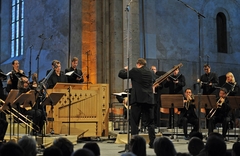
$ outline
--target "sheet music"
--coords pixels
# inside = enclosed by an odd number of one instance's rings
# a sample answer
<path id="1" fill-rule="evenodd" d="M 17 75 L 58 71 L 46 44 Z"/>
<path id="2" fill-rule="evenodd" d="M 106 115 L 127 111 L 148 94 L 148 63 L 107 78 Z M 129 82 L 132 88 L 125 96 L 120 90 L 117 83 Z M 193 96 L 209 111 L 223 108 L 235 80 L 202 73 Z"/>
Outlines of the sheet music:
<path id="1" fill-rule="evenodd" d="M 122 96 L 123 95 L 127 95 L 127 93 L 125 92 L 122 92 L 118 93 L 113 93 L 113 95 Z"/>
<path id="2" fill-rule="evenodd" d="M 74 71 L 70 71 L 70 72 L 65 73 L 65 75 L 70 76 L 72 75 Z"/>

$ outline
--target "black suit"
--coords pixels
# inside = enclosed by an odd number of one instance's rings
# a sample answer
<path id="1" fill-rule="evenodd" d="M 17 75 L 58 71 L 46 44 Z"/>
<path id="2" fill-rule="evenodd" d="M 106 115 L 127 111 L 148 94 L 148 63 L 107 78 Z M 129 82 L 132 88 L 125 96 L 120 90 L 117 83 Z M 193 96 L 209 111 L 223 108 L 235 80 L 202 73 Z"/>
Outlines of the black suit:
<path id="1" fill-rule="evenodd" d="M 65 83 L 69 82 L 67 80 L 67 77 L 66 77 L 64 72 L 62 71 L 61 71 L 59 76 L 57 75 L 55 71 L 54 71 L 50 77 L 49 78 L 47 82 L 48 86 L 47 88 L 50 89 L 54 87 L 57 82 L 61 82 Z"/>
<path id="2" fill-rule="evenodd" d="M 73 72 L 79 75 L 72 74 L 71 76 L 67 76 L 69 84 L 70 83 L 81 83 L 85 80 L 83 78 L 82 71 L 78 69 L 74 69 L 71 67 L 67 69 L 65 69 L 65 73 L 73 71 L 75 71 Z M 82 78 L 80 80 L 76 80 L 76 78 L 79 76 L 77 75 L 82 76 Z"/>
<path id="3" fill-rule="evenodd" d="M 145 66 L 144 66 L 140 68 L 132 68 L 129 72 L 129 79 L 130 77 L 132 83 L 131 98 L 130 102 L 131 106 L 131 117 L 130 115 L 131 121 L 131 135 L 135 135 L 139 133 L 138 127 L 141 115 L 141 112 L 146 118 L 146 125 L 148 128 L 148 132 L 150 141 L 149 145 L 152 146 L 155 138 L 154 124 L 153 119 L 153 113 L 154 101 L 152 85 L 153 76 L 152 71 Z M 127 70 L 122 69 L 119 73 L 118 76 L 123 79 L 127 79 Z"/>
<path id="4" fill-rule="evenodd" d="M 216 74 L 211 72 L 208 74 L 203 74 L 200 79 L 201 83 L 202 81 L 201 89 L 203 89 L 203 93 L 201 94 L 205 95 L 209 95 L 211 94 L 215 91 L 215 87 L 218 85 L 219 81 L 219 80 Z M 212 83 L 212 85 L 209 85 L 209 83 Z"/>
<path id="5" fill-rule="evenodd" d="M 169 94 L 183 94 L 183 87 L 184 87 L 186 83 L 185 84 L 185 79 L 184 75 L 180 74 L 176 74 L 178 75 L 172 75 L 168 77 L 169 81 L 166 81 L 165 85 L 163 86 L 168 87 L 169 87 Z M 169 128 L 173 128 L 175 126 L 173 125 L 171 124 L 174 123 L 173 119 L 172 117 L 174 113 L 174 109 L 172 108 L 170 108 L 169 111 Z M 174 81 L 178 81 L 178 83 L 174 83 Z"/>
<path id="6" fill-rule="evenodd" d="M 195 109 L 196 108 L 194 103 L 194 99 L 192 100 L 184 103 L 184 108 L 179 108 L 178 110 L 182 113 L 180 113 L 178 122 L 183 126 L 183 130 L 185 137 L 188 137 L 187 130 L 187 123 L 189 123 L 193 125 L 193 129 L 192 129 L 191 133 L 195 131 L 198 131 L 199 129 L 198 118 L 196 114 Z M 187 100 L 186 98 L 183 99 Z"/>
<path id="7" fill-rule="evenodd" d="M 231 107 L 229 105 L 229 101 L 226 97 L 225 99 L 221 107 L 222 108 L 217 108 L 217 110 L 215 114 L 213 116 L 209 121 L 208 134 L 212 132 L 213 132 L 214 126 L 215 128 L 216 123 L 222 123 L 222 135 L 225 139 L 228 127 L 228 123 L 230 120 L 229 113 L 231 109 Z M 217 98 L 217 102 L 219 99 L 220 98 Z"/>

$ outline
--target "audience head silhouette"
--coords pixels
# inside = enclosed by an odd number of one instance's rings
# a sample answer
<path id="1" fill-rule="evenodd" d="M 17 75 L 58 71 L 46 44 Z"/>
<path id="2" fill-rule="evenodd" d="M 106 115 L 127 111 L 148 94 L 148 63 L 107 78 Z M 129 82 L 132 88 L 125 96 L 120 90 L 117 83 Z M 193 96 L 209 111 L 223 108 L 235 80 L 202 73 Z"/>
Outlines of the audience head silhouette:
<path id="1" fill-rule="evenodd" d="M 49 147 L 44 150 L 43 155 L 44 156 L 63 156 L 62 151 L 57 147 L 52 145 L 52 146 Z"/>
<path id="2" fill-rule="evenodd" d="M 36 156 L 37 152 L 37 148 L 36 141 L 32 138 L 25 135 L 26 136 L 24 136 L 18 141 L 18 145 L 22 148 L 25 154 L 25 156 Z"/>
<path id="3" fill-rule="evenodd" d="M 90 150 L 94 153 L 95 156 L 100 156 L 100 149 L 97 143 L 93 142 L 89 142 L 91 143 L 87 143 L 82 147 Z"/>
<path id="4" fill-rule="evenodd" d="M 134 135 L 130 141 L 130 146 L 129 144 L 130 150 L 131 152 L 138 156 L 146 156 L 146 142 L 144 138 L 138 135 Z"/>
<path id="5" fill-rule="evenodd" d="M 155 152 L 157 156 L 174 156 L 176 155 L 176 151 L 172 142 L 166 137 L 159 137 L 161 138 L 156 138 L 154 142 L 154 152 Z"/>
<path id="6" fill-rule="evenodd" d="M 79 149 L 75 151 L 72 155 L 73 156 L 94 156 L 94 153 L 90 150 L 86 148 L 82 148 L 84 149 Z"/>
<path id="7" fill-rule="evenodd" d="M 3 156 L 24 156 L 24 152 L 22 148 L 17 144 L 13 142 L 7 142 L 7 143 L 2 145 L 0 149 L 0 155 Z"/>
<path id="8" fill-rule="evenodd" d="M 57 147 L 61 150 L 63 155 L 66 156 L 71 156 L 72 152 L 73 154 L 73 149 L 74 147 L 72 143 L 73 142 L 71 142 L 66 138 L 61 137 L 59 138 L 55 140 L 54 139 L 53 145 Z"/>

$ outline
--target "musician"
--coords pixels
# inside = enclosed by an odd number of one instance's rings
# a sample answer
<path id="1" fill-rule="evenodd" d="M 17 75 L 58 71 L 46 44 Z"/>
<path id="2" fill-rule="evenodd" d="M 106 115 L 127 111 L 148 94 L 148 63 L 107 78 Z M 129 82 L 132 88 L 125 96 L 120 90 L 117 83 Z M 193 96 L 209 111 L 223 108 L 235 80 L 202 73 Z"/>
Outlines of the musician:
<path id="1" fill-rule="evenodd" d="M 136 66 L 129 71 L 129 78 L 131 79 L 132 85 L 131 98 L 130 102 L 131 106 L 131 117 L 130 115 L 131 123 L 130 121 L 131 129 L 131 134 L 134 135 L 138 135 L 139 131 L 138 128 L 141 115 L 141 112 L 146 118 L 146 126 L 148 127 L 149 141 L 150 139 L 149 146 L 151 148 L 153 148 L 153 144 L 155 137 L 154 125 L 153 118 L 153 109 L 154 105 L 153 94 L 152 83 L 153 77 L 152 73 L 150 69 L 146 67 L 146 60 L 140 57 L 137 61 Z M 118 76 L 123 79 L 127 79 L 127 73 L 128 67 L 123 68 L 125 69 L 120 70 Z"/>
<path id="2" fill-rule="evenodd" d="M 203 74 L 198 82 L 199 82 L 201 86 L 201 90 L 202 88 L 203 90 L 202 94 L 204 95 L 208 95 L 212 94 L 215 90 L 215 87 L 218 85 L 219 81 L 216 73 L 211 72 L 211 68 L 209 64 L 205 64 L 204 67 L 205 74 Z"/>
<path id="3" fill-rule="evenodd" d="M 0 111 L 0 143 L 3 142 L 4 138 L 5 135 L 7 130 L 8 124 L 8 122 L 6 120 L 6 114 L 4 112 Z M 3 76 L 1 77 L 0 78 L 0 99 L 4 101 L 6 97 L 5 98 L 3 87 L 2 81 L 6 79 L 7 78 L 1 69 L 0 68 L 0 72 L 1 72 Z"/>
<path id="4" fill-rule="evenodd" d="M 68 82 L 64 72 L 62 71 L 61 70 L 61 65 L 60 61 L 58 61 L 56 60 L 54 67 L 54 71 L 49 78 L 47 82 L 48 86 L 47 88 L 50 89 L 54 87 L 57 82 L 61 82 L 66 83 Z"/>
<path id="5" fill-rule="evenodd" d="M 167 79 L 167 83 L 166 81 L 165 87 L 169 87 L 169 94 L 183 94 L 183 87 L 184 87 L 186 83 L 185 84 L 185 79 L 184 75 L 180 74 L 179 71 L 180 71 L 178 67 L 173 73 L 174 74 L 170 75 Z"/>
<path id="6" fill-rule="evenodd" d="M 185 80 L 185 76 L 179 73 L 179 68 L 177 68 L 173 73 L 173 74 L 168 77 L 166 82 L 164 86 L 169 88 L 169 94 L 183 94 L 183 87 L 186 85 Z M 169 115 L 169 128 L 172 128 L 173 127 L 172 122 L 173 124 L 172 117 L 171 119 L 173 112 L 174 114 L 174 110 L 171 107 L 169 110 L 170 114 Z"/>
<path id="7" fill-rule="evenodd" d="M 226 136 L 226 135 L 228 127 L 228 124 L 230 120 L 229 113 L 231 109 L 229 105 L 229 102 L 226 96 L 227 96 L 227 90 L 224 88 L 220 88 L 219 95 L 219 97 L 217 99 L 217 104 L 216 102 L 217 107 L 216 109 L 212 109 L 208 115 L 207 116 L 208 121 L 209 119 L 208 131 L 208 135 L 212 132 L 215 127 L 216 124 L 218 123 L 222 123 L 222 135 L 227 141 Z M 215 110 L 217 111 L 214 111 Z"/>
<path id="8" fill-rule="evenodd" d="M 228 96 L 236 96 L 238 94 L 239 90 L 239 86 L 235 80 L 235 78 L 233 74 L 234 73 L 228 72 L 226 75 L 226 82 L 222 87 L 226 88 L 228 92 Z"/>
<path id="9" fill-rule="evenodd" d="M 79 69 L 77 69 L 78 63 L 78 59 L 77 57 L 73 57 L 72 61 L 71 62 L 71 67 L 67 69 L 65 69 L 65 73 L 69 72 L 74 71 L 74 73 L 72 75 L 68 76 L 68 82 L 71 83 L 82 83 L 84 81 L 83 76 L 83 74 L 81 70 Z"/>
<path id="10" fill-rule="evenodd" d="M 227 97 L 228 96 L 238 96 L 239 94 L 239 86 L 235 80 L 235 78 L 233 74 L 234 73 L 228 72 L 226 75 L 226 81 L 224 85 L 222 87 L 227 89 L 228 93 Z M 228 128 L 233 128 L 233 126 L 234 122 L 238 122 L 238 119 L 236 118 L 239 118 L 239 109 L 236 109 L 232 110 L 230 114 L 231 118 L 230 127 Z M 231 106 L 231 103 L 230 104 Z"/>
<path id="11" fill-rule="evenodd" d="M 194 102 L 194 97 L 190 88 L 186 88 L 184 94 L 184 101 L 183 99 L 184 107 L 182 108 L 177 109 L 181 112 L 180 113 L 178 123 L 182 125 L 183 126 L 183 130 L 186 141 L 187 139 L 188 141 L 189 137 L 187 133 L 187 123 L 189 123 L 193 125 L 193 128 L 190 134 L 193 132 L 197 132 L 199 129 L 198 118 L 196 114 L 196 108 Z"/>
<path id="12" fill-rule="evenodd" d="M 37 73 L 33 73 L 32 76 L 32 82 L 29 83 L 31 84 L 29 84 L 31 89 L 34 90 L 37 88 L 38 84 L 38 78 Z"/>
<path id="13" fill-rule="evenodd" d="M 160 113 L 161 101 L 160 97 L 163 92 L 164 94 L 164 89 L 165 89 L 164 85 L 165 81 L 164 81 L 155 88 L 154 99 L 155 103 L 154 110 L 154 123 L 156 127 L 160 127 L 161 126 L 160 123 Z M 157 66 L 151 66 L 151 70 L 153 71 L 154 75 L 154 81 L 161 76 L 167 72 L 162 71 L 158 71 L 156 67 Z M 167 92 L 168 94 L 168 91 Z M 167 110 L 168 112 L 168 109 Z"/>
<path id="14" fill-rule="evenodd" d="M 19 62 L 18 60 L 14 60 L 12 63 L 13 70 L 12 70 L 10 74 L 10 78 L 7 82 L 7 86 L 6 91 L 9 92 L 10 92 L 11 89 L 18 89 L 17 85 L 18 85 L 19 78 L 25 75 L 23 70 L 20 70 L 19 67 Z"/>
<path id="15" fill-rule="evenodd" d="M 31 126 L 34 128 L 31 133 L 32 135 L 36 135 L 38 132 L 40 135 L 44 124 L 43 118 L 43 114 L 42 110 L 39 106 L 39 104 L 37 100 L 35 104 L 36 105 L 30 104 L 32 108 L 30 109 L 26 109 L 21 106 L 22 105 L 21 103 L 17 104 L 17 110 L 22 114 L 26 116 L 27 116 L 31 117 L 34 124 Z M 21 95 L 23 93 L 27 93 L 31 89 L 29 85 L 29 81 L 27 77 L 21 77 L 18 82 L 18 86 L 19 92 L 17 97 Z M 37 99 L 37 97 L 34 98 Z M 36 94 L 35 96 L 37 96 Z"/>
<path id="16" fill-rule="evenodd" d="M 4 92 L 3 83 L 2 82 L 7 79 L 7 77 L 0 68 L 0 74 L 1 72 L 0 79 L 0 99 L 5 100 L 6 96 L 5 97 Z"/>

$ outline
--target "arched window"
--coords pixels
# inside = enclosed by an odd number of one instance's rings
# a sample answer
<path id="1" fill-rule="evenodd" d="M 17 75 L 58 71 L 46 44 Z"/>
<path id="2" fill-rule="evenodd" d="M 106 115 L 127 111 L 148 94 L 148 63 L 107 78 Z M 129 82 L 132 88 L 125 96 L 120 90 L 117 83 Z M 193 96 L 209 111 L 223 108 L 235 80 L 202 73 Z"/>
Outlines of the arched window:
<path id="1" fill-rule="evenodd" d="M 226 53 L 228 52 L 227 43 L 227 28 L 226 15 L 225 17 L 224 13 L 220 12 L 217 15 L 216 19 L 217 29 L 217 48 L 218 52 L 222 53 Z"/>
<path id="2" fill-rule="evenodd" d="M 15 57 L 18 56 L 23 55 L 23 43 L 24 35 L 23 37 L 24 27 L 24 0 L 12 0 L 12 8 L 11 25 L 11 57 Z"/>

